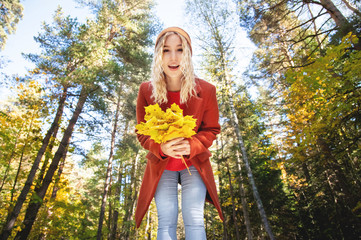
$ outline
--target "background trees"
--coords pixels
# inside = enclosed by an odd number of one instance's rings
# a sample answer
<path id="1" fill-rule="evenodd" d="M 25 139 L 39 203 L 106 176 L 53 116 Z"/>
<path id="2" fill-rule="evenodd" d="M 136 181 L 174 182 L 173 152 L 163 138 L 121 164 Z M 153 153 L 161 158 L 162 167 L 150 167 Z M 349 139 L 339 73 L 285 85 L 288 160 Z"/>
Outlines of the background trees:
<path id="1" fill-rule="evenodd" d="M 44 52 L 40 55 L 28 54 L 28 58 L 38 65 L 36 70 L 38 74 L 44 74 L 50 77 L 47 84 L 51 86 L 51 91 L 59 89 L 59 97 L 58 108 L 53 123 L 44 139 L 43 144 L 28 176 L 27 182 L 13 210 L 10 206 L 8 217 L 4 224 L 3 231 L 1 236 L 5 239 L 9 237 L 32 185 L 41 159 L 49 145 L 51 136 L 56 137 L 54 133 L 58 131 L 59 121 L 67 122 L 63 116 L 64 110 L 70 113 L 69 124 L 64 125 L 64 132 L 50 163 L 44 162 L 43 172 L 28 204 L 22 230 L 16 234 L 16 238 L 24 239 L 28 237 L 50 185 L 54 183 L 54 189 L 50 200 L 55 197 L 59 187 L 59 180 L 62 176 L 63 167 L 69 147 L 70 141 L 81 112 L 85 109 L 94 113 L 105 113 L 107 107 L 104 101 L 107 95 L 116 94 L 121 90 L 131 87 L 131 84 L 123 84 L 130 80 L 135 80 L 143 70 L 138 70 L 131 73 L 129 65 L 137 65 L 132 67 L 150 68 L 142 58 L 147 55 L 143 49 L 151 42 L 148 40 L 151 27 L 149 10 L 150 2 L 133 2 L 104 1 L 99 5 L 92 5 L 96 15 L 95 21 L 91 20 L 81 25 L 69 17 L 63 17 L 59 8 L 56 14 L 53 26 L 44 24 L 44 32 L 36 39 L 41 45 Z M 38 232 L 32 236 L 36 238 L 44 234 Z M 97 104 L 87 105 L 88 100 L 97 102 Z M 129 69 L 125 74 L 121 75 L 121 69 Z M 65 105 L 68 97 L 70 108 Z M 120 90 L 113 93 L 114 86 Z M 75 110 L 71 105 L 76 104 Z M 50 155 L 53 149 L 49 149 Z M 134 90 L 129 89 L 134 94 Z M 142 21 L 138 21 L 141 17 Z"/>
<path id="2" fill-rule="evenodd" d="M 360 153 L 360 49 L 359 44 L 360 6 L 357 1 L 228 1 L 198 0 L 187 2 L 189 28 L 195 52 L 197 75 L 216 85 L 221 116 L 222 132 L 212 147 L 212 162 L 218 183 L 225 222 L 220 222 L 212 206 L 206 204 L 205 219 L 208 239 L 316 239 L 357 239 L 360 234 Z M 17 95 L 0 106 L 0 211 L 1 239 L 156 239 L 156 211 L 153 203 L 139 230 L 135 229 L 133 213 L 145 165 L 145 152 L 137 143 L 134 132 L 135 118 L 135 101 L 140 83 L 149 80 L 152 40 L 160 28 L 152 9 L 154 1 L 82 1 L 94 14 L 83 24 L 70 16 L 64 16 L 60 7 L 55 13 L 53 22 L 45 24 L 35 38 L 41 48 L 41 53 L 25 55 L 36 67 L 25 76 L 12 79 L 10 83 Z M 247 33 L 256 48 L 245 75 L 240 67 L 248 56 L 243 54 L 239 37 Z M 265 215 L 260 214 L 260 198 Z M 179 238 L 183 236 L 180 224 Z"/>
<path id="3" fill-rule="evenodd" d="M 356 178 L 352 180 L 346 176 L 358 176 L 348 172 L 350 164 L 343 156 L 351 149 L 359 145 L 359 136 L 351 137 L 355 142 L 349 143 L 347 148 L 341 147 L 349 140 L 340 136 L 347 135 L 343 124 L 353 126 L 359 103 L 354 102 L 349 94 L 359 95 L 360 78 L 348 77 L 348 72 L 357 74 L 357 70 L 348 71 L 349 61 L 356 67 L 361 59 L 354 60 L 354 56 L 359 54 L 358 28 L 354 24 L 359 21 L 359 5 L 353 10 L 347 6 L 348 2 L 317 1 L 313 2 L 276 2 L 252 2 L 239 2 L 241 25 L 247 27 L 250 36 L 259 48 L 254 56 L 254 66 L 249 75 L 253 82 L 269 84 L 269 100 L 271 113 L 269 122 L 273 124 L 273 135 L 283 134 L 276 144 L 279 150 L 279 162 L 286 177 L 286 185 L 294 196 L 295 212 L 300 218 L 300 226 L 298 232 L 304 238 L 322 238 L 322 236 L 351 239 L 359 235 L 358 231 L 345 230 L 360 225 L 356 210 L 359 203 L 349 200 L 340 200 L 339 197 L 360 198 L 347 193 L 348 189 L 357 188 Z M 359 161 L 359 155 L 352 160 Z M 353 105 L 344 108 L 349 102 Z M 342 225 L 337 219 L 343 219 Z M 357 129 L 354 134 L 360 135 Z M 319 227 L 312 227 L 315 223 Z M 354 157 L 355 151 L 351 150 Z"/>

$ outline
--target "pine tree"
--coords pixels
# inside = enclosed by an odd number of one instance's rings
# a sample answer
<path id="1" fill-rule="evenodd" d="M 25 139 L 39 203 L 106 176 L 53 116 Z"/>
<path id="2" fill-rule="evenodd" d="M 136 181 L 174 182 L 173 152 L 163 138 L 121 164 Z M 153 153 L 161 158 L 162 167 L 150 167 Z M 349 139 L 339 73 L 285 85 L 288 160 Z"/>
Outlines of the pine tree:
<path id="1" fill-rule="evenodd" d="M 200 21 L 205 28 L 206 31 L 202 32 L 203 37 L 206 36 L 210 37 L 204 39 L 211 40 L 209 45 L 204 41 L 204 48 L 208 50 L 211 54 L 212 60 L 218 59 L 216 63 L 213 63 L 214 68 L 209 67 L 209 71 L 215 78 L 221 87 L 221 91 L 225 93 L 228 103 L 225 103 L 231 111 L 227 116 L 231 121 L 236 134 L 239 148 L 240 153 L 241 152 L 243 161 L 247 170 L 248 178 L 252 187 L 252 191 L 256 201 L 262 221 L 268 234 L 271 239 L 275 239 L 270 226 L 261 200 L 254 180 L 243 138 L 240 131 L 239 124 L 239 120 L 235 110 L 234 95 L 234 91 L 232 87 L 234 83 L 231 78 L 232 60 L 232 35 L 226 35 L 231 33 L 232 23 L 231 12 L 227 11 L 227 2 L 203 1 L 188 1 L 187 4 L 189 13 L 196 13 L 197 16 L 201 16 Z M 252 238 L 251 227 L 247 225 L 248 238 Z M 246 223 L 250 223 L 249 219 Z"/>
<path id="2" fill-rule="evenodd" d="M 23 16 L 23 6 L 20 2 L 20 0 L 5 0 L 0 2 L 0 50 L 4 48 L 6 43 L 8 33 L 9 34 L 13 34 L 16 30 L 16 26 Z"/>

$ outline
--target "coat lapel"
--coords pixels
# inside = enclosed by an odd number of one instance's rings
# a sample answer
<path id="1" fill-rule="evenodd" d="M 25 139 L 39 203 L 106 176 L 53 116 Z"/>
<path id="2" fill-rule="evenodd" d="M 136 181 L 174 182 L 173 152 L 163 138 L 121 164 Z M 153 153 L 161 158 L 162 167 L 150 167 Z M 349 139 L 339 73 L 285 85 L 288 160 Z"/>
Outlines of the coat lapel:
<path id="1" fill-rule="evenodd" d="M 195 96 L 191 98 L 186 105 L 183 114 L 184 116 L 188 115 L 192 115 L 195 116 L 200 113 L 200 111 L 203 105 L 203 99 L 197 96 Z"/>
<path id="2" fill-rule="evenodd" d="M 189 115 L 194 117 L 197 119 L 201 119 L 201 116 L 199 116 L 203 114 L 202 108 L 203 106 L 203 99 L 201 96 L 201 89 L 199 85 L 197 78 L 196 81 L 197 84 L 195 88 L 196 92 L 196 96 L 191 97 L 189 101 L 187 103 L 183 112 L 183 114 L 184 116 Z M 197 128 L 198 128 L 200 124 L 197 120 Z"/>

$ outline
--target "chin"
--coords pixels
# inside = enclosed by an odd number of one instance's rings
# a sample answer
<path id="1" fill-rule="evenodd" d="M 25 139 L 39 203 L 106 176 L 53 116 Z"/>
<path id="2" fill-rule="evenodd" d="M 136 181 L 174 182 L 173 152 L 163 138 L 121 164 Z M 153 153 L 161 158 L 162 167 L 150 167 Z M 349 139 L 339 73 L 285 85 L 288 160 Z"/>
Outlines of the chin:
<path id="1" fill-rule="evenodd" d="M 173 78 L 180 78 L 178 79 L 182 78 L 183 75 L 181 74 L 173 74 L 175 73 L 171 74 L 166 74 L 168 73 L 164 74 L 168 77 Z"/>

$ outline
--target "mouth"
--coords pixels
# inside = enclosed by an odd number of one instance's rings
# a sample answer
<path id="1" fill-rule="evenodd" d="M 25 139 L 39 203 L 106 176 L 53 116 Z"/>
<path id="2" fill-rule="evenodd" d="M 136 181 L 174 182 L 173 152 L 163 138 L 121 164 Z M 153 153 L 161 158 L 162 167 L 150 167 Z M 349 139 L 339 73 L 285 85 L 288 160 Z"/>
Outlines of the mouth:
<path id="1" fill-rule="evenodd" d="M 170 70 L 174 71 L 178 69 L 179 69 L 180 65 L 170 65 L 168 66 Z"/>

